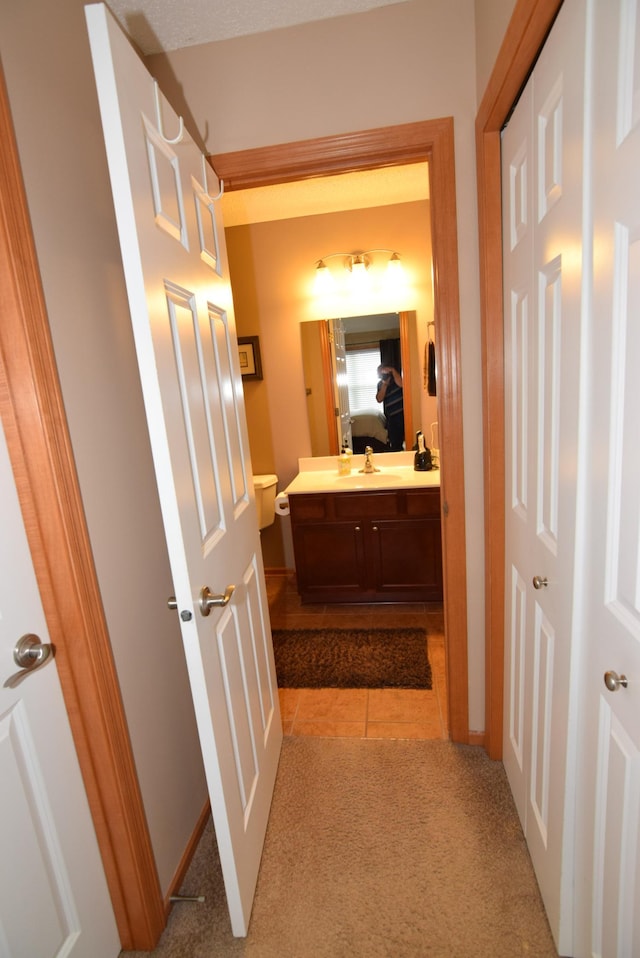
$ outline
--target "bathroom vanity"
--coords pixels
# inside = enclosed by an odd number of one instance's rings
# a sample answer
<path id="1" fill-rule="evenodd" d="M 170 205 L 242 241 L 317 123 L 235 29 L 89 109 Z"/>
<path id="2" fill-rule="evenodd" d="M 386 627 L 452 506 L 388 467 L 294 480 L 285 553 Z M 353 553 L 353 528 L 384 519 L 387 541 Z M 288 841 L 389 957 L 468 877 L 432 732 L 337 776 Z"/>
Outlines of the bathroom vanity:
<path id="1" fill-rule="evenodd" d="M 380 458 L 380 471 L 371 476 L 360 474 L 357 469 L 360 457 L 356 457 L 351 477 L 338 477 L 335 470 L 303 470 L 286 491 L 288 495 L 298 587 L 303 602 L 329 603 L 352 602 L 390 602 L 433 601 L 442 599 L 442 563 L 439 472 L 415 473 L 411 465 L 405 465 L 407 453 L 403 463 L 389 461 L 390 454 Z"/>

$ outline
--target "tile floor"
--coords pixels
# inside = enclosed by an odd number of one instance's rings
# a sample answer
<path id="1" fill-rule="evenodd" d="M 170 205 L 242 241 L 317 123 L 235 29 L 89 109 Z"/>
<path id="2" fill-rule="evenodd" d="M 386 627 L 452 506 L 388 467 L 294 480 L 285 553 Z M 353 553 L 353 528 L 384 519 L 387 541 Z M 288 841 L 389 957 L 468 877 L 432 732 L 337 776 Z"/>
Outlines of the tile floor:
<path id="1" fill-rule="evenodd" d="M 267 577 L 267 591 L 272 628 L 290 628 L 383 627 L 408 627 L 425 626 L 428 634 L 428 651 L 433 677 L 433 690 L 279 689 L 284 732 L 288 735 L 413 739 L 448 739 L 448 718 L 445 664 L 444 617 L 441 603 L 323 605 L 302 605 L 297 592 L 294 575 L 269 573 Z"/>

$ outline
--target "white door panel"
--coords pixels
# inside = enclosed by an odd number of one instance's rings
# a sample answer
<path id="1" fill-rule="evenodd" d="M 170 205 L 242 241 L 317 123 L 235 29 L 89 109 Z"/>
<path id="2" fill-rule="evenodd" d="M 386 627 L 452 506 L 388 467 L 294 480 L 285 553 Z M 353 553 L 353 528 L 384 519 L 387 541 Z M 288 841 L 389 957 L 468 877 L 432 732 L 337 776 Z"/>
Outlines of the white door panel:
<path id="1" fill-rule="evenodd" d="M 640 948 L 640 445 L 638 431 L 640 348 L 640 12 L 637 0 L 566 0 L 504 137 L 505 360 L 507 443 L 507 560 L 505 762 L 551 924 L 561 954 L 633 958 Z M 613 671 L 627 678 L 615 691 L 605 685 L 603 674 Z M 547 587 L 531 593 L 531 572 L 547 577 Z"/>
<path id="2" fill-rule="evenodd" d="M 580 258 L 582 218 L 582 132 L 584 13 L 579 4 L 565 4 L 503 136 L 503 211 L 505 282 L 506 562 L 505 763 L 554 937 L 562 954 L 567 953 L 572 941 L 572 855 L 570 831 L 565 829 L 565 804 L 572 801 L 574 785 L 569 749 L 574 625 L 573 585 L 576 541 L 576 444 L 580 374 L 579 357 L 581 313 Z M 565 56 L 567 41 L 572 44 L 572 57 Z M 535 576 L 544 581 L 538 589 L 534 585 Z"/>
<path id="3" fill-rule="evenodd" d="M 233 931 L 238 936 L 247 932 L 282 737 L 262 563 L 223 226 L 217 206 L 209 191 L 203 156 L 103 4 L 86 7 L 132 321 L 176 599 Z M 219 598 L 208 606 L 202 597 L 204 588 Z"/>
<path id="4" fill-rule="evenodd" d="M 20 671 L 13 658 L 13 648 L 23 634 L 36 634 L 45 645 L 49 640 L 3 432 L 0 428 L 0 657 L 0 907 L 0 957 L 5 958 L 114 958 L 121 951 L 109 894 L 53 657 L 13 687 L 5 684 Z"/>
<path id="5" fill-rule="evenodd" d="M 521 557 L 528 554 L 531 519 L 530 493 L 531 481 L 529 463 L 533 451 L 532 398 L 530 389 L 535 303 L 532 270 L 533 240 L 533 165 L 531 117 L 531 86 L 527 85 L 503 137 L 502 147 L 503 165 L 504 303 L 505 375 L 505 462 L 507 467 L 505 491 L 506 520 L 505 529 L 506 570 L 505 669 L 504 762 L 521 820 L 524 824 L 526 817 L 531 728 L 529 641 L 530 581 L 527 570 L 520 571 Z"/>
<path id="6" fill-rule="evenodd" d="M 584 899 L 579 921 L 581 953 L 622 958 L 640 953 L 640 448 L 638 428 L 640 405 L 640 190 L 640 11 L 637 0 L 594 0 L 587 5 L 594 46 L 589 91 L 594 133 L 590 151 L 593 171 L 590 195 L 593 205 L 593 296 L 590 305 L 590 435 L 593 445 L 587 472 L 590 520 L 585 581 L 585 662 L 582 678 L 584 701 L 583 740 L 593 744 L 583 753 L 581 791 L 587 799 L 578 805 L 578 870 L 583 877 Z M 626 675 L 628 685 L 611 692 L 602 679 L 607 670 Z"/>
<path id="7" fill-rule="evenodd" d="M 638 810 L 640 806 L 640 752 L 637 742 L 630 737 L 603 695 L 600 705 L 596 772 L 595 815 L 592 848 L 593 855 L 592 878 L 593 883 L 590 898 L 591 920 L 584 923 L 585 940 L 590 941 L 589 949 L 585 948 L 585 954 L 634 958 L 640 938 L 640 835 Z"/>

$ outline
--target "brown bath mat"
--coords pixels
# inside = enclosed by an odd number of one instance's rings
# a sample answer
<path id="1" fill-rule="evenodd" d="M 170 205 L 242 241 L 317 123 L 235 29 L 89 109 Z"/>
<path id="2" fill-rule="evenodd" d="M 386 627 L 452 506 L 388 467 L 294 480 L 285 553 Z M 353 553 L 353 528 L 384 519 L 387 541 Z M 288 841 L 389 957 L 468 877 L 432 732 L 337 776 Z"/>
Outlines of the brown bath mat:
<path id="1" fill-rule="evenodd" d="M 427 653 L 427 631 L 419 628 L 396 629 L 321 629 L 273 630 L 273 639 L 278 686 L 282 688 L 383 688 L 432 689 L 432 675 Z"/>

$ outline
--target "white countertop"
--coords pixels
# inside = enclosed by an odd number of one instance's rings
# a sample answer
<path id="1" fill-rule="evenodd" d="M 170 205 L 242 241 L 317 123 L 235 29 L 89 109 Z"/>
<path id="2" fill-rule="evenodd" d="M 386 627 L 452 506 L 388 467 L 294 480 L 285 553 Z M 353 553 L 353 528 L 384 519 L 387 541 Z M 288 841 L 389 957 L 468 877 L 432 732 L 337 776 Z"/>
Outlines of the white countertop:
<path id="1" fill-rule="evenodd" d="M 335 492 L 349 492 L 376 491 L 412 488 L 440 487 L 440 474 L 439 469 L 419 473 L 413 469 L 414 452 L 373 454 L 374 465 L 379 471 L 372 474 L 364 474 L 359 471 L 364 465 L 364 455 L 353 455 L 352 460 L 352 468 L 349 476 L 339 476 L 337 457 L 316 457 L 299 459 L 299 473 L 283 491 L 283 495 Z"/>

